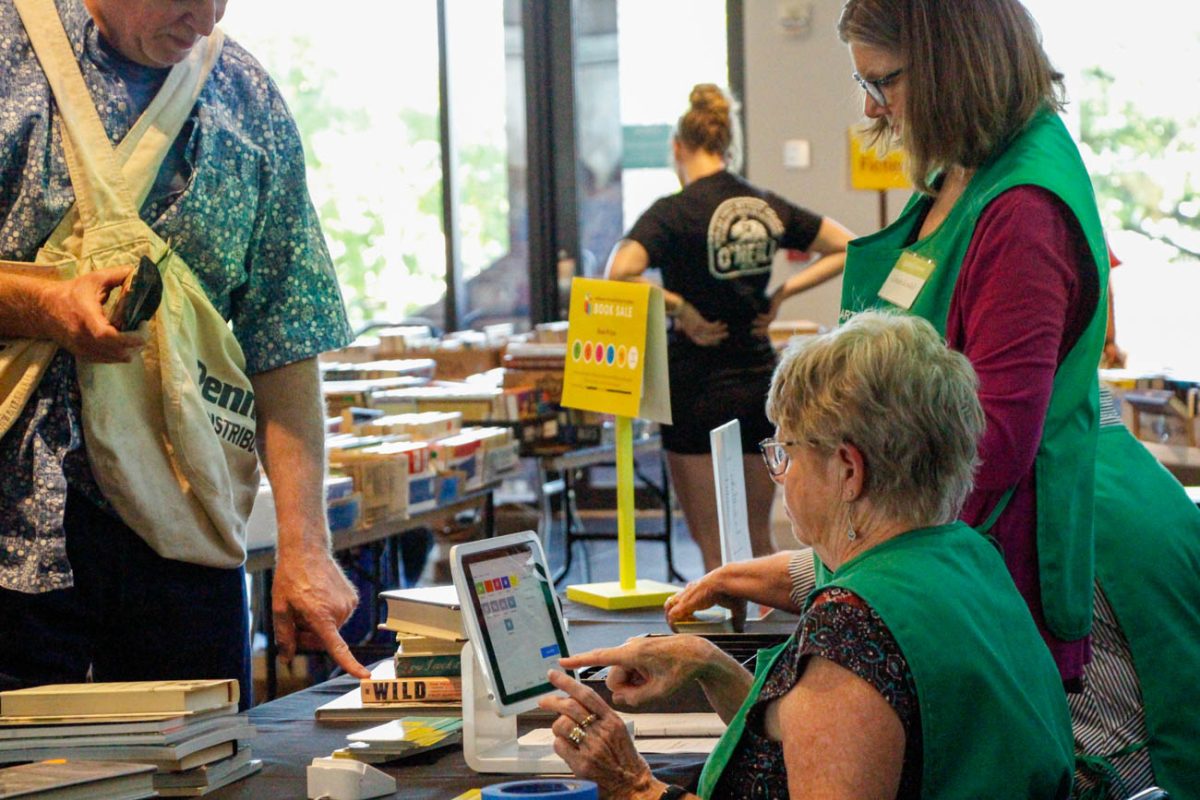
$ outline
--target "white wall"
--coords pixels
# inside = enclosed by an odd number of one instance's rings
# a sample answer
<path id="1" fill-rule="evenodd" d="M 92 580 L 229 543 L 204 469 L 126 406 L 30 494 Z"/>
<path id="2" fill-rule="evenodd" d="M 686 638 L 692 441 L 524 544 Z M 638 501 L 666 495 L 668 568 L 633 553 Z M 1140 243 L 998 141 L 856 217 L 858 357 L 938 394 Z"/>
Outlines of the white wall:
<path id="1" fill-rule="evenodd" d="M 833 217 L 861 236 L 879 229 L 879 201 L 877 192 L 854 191 L 849 188 L 848 129 L 862 119 L 862 93 L 851 77 L 853 69 L 845 46 L 838 40 L 835 27 L 844 0 L 812 0 L 811 26 L 807 33 L 787 33 L 780 22 L 780 7 L 806 4 L 773 0 L 744 0 L 746 70 L 745 85 L 746 136 L 748 155 L 745 172 L 749 179 L 821 215 Z M 828 325 L 836 324 L 840 293 L 840 278 L 786 302 L 781 311 L 780 319 L 808 319 Z M 801 138 L 810 142 L 811 166 L 807 169 L 784 169 L 783 162 L 784 141 Z M 889 192 L 888 217 L 893 220 L 908 198 L 908 192 Z M 775 279 L 789 268 L 781 256 Z"/>

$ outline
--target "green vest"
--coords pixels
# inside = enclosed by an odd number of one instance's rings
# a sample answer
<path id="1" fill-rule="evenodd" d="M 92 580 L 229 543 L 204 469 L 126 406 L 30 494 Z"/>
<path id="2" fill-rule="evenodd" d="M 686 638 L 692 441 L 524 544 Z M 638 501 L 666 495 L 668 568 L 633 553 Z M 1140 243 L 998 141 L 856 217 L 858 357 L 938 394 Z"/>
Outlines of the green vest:
<path id="1" fill-rule="evenodd" d="M 891 305 L 877 295 L 902 254 L 911 253 L 935 265 L 908 311 L 928 320 L 943 334 L 959 271 L 982 210 L 1000 193 L 1020 185 L 1039 185 L 1059 197 L 1071 210 L 1086 236 L 1099 277 L 1099 302 L 1090 323 L 1057 370 L 1034 468 L 1037 497 L 1037 543 L 1042 604 L 1048 629 L 1066 642 L 1086 636 L 1090 630 L 1093 583 L 1092 541 L 1093 467 L 1098 415 L 1096 369 L 1105 335 L 1108 264 L 1107 250 L 1091 184 L 1076 148 L 1058 116 L 1044 111 L 1001 153 L 978 170 L 940 228 L 906 248 L 905 244 L 929 198 L 916 194 L 895 223 L 877 233 L 855 240 L 849 245 L 842 292 L 842 319 L 868 308 Z"/>
<path id="2" fill-rule="evenodd" d="M 1096 464 L 1096 580 L 1106 595 L 1129 645 L 1144 702 L 1149 752 L 1157 784 L 1168 791 L 1174 800 L 1200 797 L 1200 693 L 1195 686 L 1200 677 L 1200 513 L 1179 484 L 1123 425 L 1101 427 Z"/>
<path id="3" fill-rule="evenodd" d="M 1073 749 L 1069 713 L 1057 670 L 1000 556 L 985 538 L 960 522 L 909 532 L 878 545 L 840 567 L 829 583 L 854 591 L 876 610 L 895 638 L 911 669 L 918 697 L 923 740 L 922 798 L 1066 798 L 1072 781 Z M 761 667 L 748 697 L 706 765 L 700 780 L 699 795 L 708 798 L 744 730 L 745 717 L 764 684 L 769 667 Z M 772 664 L 782 647 L 758 659 Z"/>

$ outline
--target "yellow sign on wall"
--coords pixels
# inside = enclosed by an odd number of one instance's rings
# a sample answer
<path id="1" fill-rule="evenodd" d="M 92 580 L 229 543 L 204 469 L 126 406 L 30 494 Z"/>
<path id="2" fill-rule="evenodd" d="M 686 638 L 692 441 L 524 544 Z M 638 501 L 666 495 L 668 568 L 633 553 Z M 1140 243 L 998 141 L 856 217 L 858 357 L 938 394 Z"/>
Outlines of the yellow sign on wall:
<path id="1" fill-rule="evenodd" d="M 905 169 L 905 153 L 900 150 L 893 150 L 882 158 L 869 143 L 860 128 L 856 126 L 850 129 L 850 152 L 851 184 L 852 188 L 862 190 L 906 189 L 912 188 Z"/>
<path id="2" fill-rule="evenodd" d="M 568 349 L 564 377 L 562 405 L 569 407 L 628 417 L 640 417 L 666 424 L 671 424 L 669 392 L 666 361 L 665 313 L 661 290 L 651 284 L 578 278 L 572 280 L 568 336 Z"/>

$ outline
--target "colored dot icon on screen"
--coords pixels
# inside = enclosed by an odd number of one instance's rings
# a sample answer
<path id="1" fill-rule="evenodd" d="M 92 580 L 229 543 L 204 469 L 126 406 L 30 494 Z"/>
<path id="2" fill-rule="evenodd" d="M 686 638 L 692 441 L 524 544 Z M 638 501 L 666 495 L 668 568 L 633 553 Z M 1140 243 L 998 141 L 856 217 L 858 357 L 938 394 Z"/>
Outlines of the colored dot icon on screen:
<path id="1" fill-rule="evenodd" d="M 597 342 L 595 346 L 595 352 L 594 357 L 596 362 L 599 363 L 603 362 L 604 358 L 604 347 L 603 343 Z"/>
<path id="2" fill-rule="evenodd" d="M 591 362 L 593 354 L 593 347 L 590 341 L 584 345 L 584 351 L 583 358 L 585 362 Z"/>
<path id="3" fill-rule="evenodd" d="M 628 361 L 629 368 L 636 368 L 638 363 L 639 357 L 638 347 L 632 345 L 629 350 Z"/>
<path id="4" fill-rule="evenodd" d="M 579 361 L 582 356 L 583 350 L 583 343 L 579 340 L 575 340 L 572 347 L 572 355 L 574 361 Z"/>
<path id="5" fill-rule="evenodd" d="M 516 575 L 511 575 L 510 578 L 510 583 L 513 588 L 517 587 L 519 583 L 519 577 Z"/>
<path id="6" fill-rule="evenodd" d="M 625 367 L 627 360 L 627 349 L 625 345 L 622 345 L 617 348 L 616 363 L 618 367 Z"/>
<path id="7" fill-rule="evenodd" d="M 611 344 L 609 344 L 606 349 L 605 358 L 606 362 L 610 365 L 614 363 L 615 359 L 616 351 L 615 347 Z"/>
<path id="8" fill-rule="evenodd" d="M 476 582 L 475 587 L 477 594 L 482 594 L 487 593 L 483 582 Z"/>
<path id="9" fill-rule="evenodd" d="M 514 626 L 513 621 L 509 618 L 504 618 L 504 624 L 506 631 L 510 632 L 514 630 Z"/>

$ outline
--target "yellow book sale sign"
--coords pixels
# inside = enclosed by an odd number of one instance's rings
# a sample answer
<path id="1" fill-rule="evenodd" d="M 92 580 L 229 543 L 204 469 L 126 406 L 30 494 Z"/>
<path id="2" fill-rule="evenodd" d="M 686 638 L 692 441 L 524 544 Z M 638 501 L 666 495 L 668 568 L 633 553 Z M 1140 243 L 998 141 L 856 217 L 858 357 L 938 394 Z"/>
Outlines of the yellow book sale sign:
<path id="1" fill-rule="evenodd" d="M 855 189 L 865 190 L 907 189 L 912 187 L 905 171 L 905 153 L 900 150 L 894 150 L 882 158 L 869 143 L 859 128 L 853 126 L 849 132 L 850 146 L 851 187 Z"/>
<path id="2" fill-rule="evenodd" d="M 572 281 L 568 336 L 568 348 L 564 378 L 562 405 L 569 407 L 633 418 L 640 417 L 666 424 L 671 423 L 666 357 L 665 313 L 661 290 L 649 284 L 581 278 Z"/>

